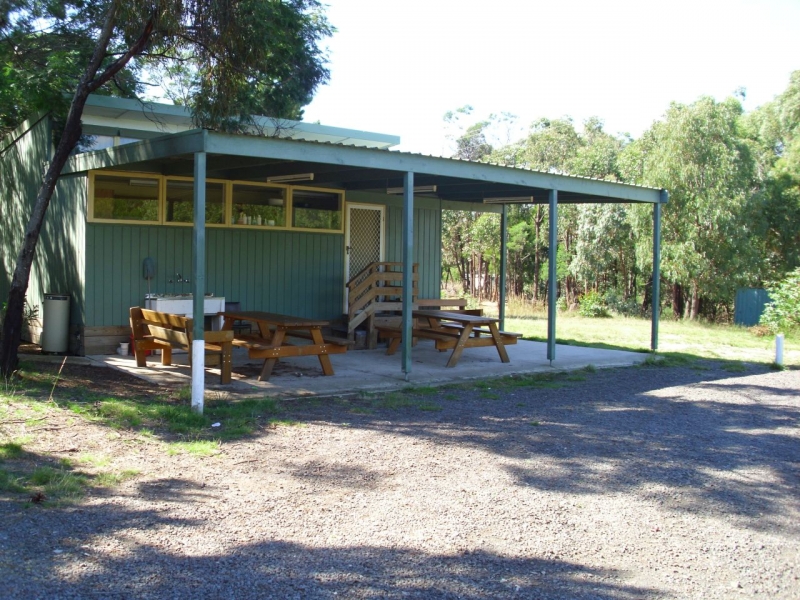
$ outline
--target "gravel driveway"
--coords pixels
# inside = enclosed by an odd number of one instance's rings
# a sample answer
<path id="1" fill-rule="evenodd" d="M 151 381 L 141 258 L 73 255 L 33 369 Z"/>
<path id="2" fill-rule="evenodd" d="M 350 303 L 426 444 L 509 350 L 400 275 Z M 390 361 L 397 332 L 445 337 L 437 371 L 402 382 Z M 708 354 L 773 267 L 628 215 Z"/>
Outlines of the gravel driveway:
<path id="1" fill-rule="evenodd" d="M 750 365 L 746 373 L 730 373 L 711 362 L 706 369 L 643 367 L 584 373 L 534 387 L 488 384 L 468 390 L 421 391 L 410 401 L 396 399 L 376 408 L 373 400 L 301 401 L 292 411 L 300 426 L 283 425 L 226 445 L 217 457 L 168 456 L 158 442 L 140 443 L 119 437 L 114 454 L 114 466 L 139 468 L 143 474 L 106 493 L 66 508 L 27 507 L 0 501 L 0 597 L 30 600 L 34 598 L 692 598 L 800 598 L 800 371 L 769 372 Z M 110 430 L 91 424 L 105 441 Z"/>

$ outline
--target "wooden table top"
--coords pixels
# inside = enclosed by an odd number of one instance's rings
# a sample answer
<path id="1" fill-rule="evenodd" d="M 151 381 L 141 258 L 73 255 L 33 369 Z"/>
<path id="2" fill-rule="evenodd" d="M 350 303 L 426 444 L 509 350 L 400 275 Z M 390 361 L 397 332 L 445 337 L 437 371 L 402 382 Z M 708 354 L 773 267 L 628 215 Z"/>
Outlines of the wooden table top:
<path id="1" fill-rule="evenodd" d="M 491 317 L 471 315 L 461 313 L 437 310 L 415 310 L 411 312 L 414 317 L 425 318 L 433 318 L 441 320 L 451 321 L 465 324 L 470 323 L 474 325 L 486 325 L 492 323 L 498 323 L 499 319 Z"/>
<path id="2" fill-rule="evenodd" d="M 238 311 L 236 312 L 227 312 L 219 313 L 224 317 L 241 320 L 265 323 L 265 324 L 288 328 L 304 328 L 323 327 L 329 325 L 329 321 L 308 319 L 294 316 L 258 311 Z"/>

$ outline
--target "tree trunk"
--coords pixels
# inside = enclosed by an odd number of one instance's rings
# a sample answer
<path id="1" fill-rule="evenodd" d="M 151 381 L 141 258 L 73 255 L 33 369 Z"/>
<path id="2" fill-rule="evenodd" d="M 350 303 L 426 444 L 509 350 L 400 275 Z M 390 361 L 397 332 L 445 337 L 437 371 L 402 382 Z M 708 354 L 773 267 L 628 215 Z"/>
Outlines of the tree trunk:
<path id="1" fill-rule="evenodd" d="M 652 306 L 652 298 L 653 284 L 652 273 L 644 287 L 644 298 L 641 307 L 641 313 L 642 315 L 646 314 L 647 309 Z"/>
<path id="2" fill-rule="evenodd" d="M 677 319 L 683 318 L 684 306 L 684 300 L 682 286 L 675 282 L 672 287 L 672 302 L 673 316 Z"/>
<path id="3" fill-rule="evenodd" d="M 698 287 L 695 283 L 692 286 L 692 294 L 691 299 L 689 319 L 691 320 L 695 320 L 698 318 L 700 310 L 700 299 Z"/>
<path id="4" fill-rule="evenodd" d="M 544 217 L 544 212 L 543 207 L 537 204 L 534 215 L 534 245 L 533 252 L 534 264 L 533 285 L 534 283 L 533 296 L 535 301 L 540 298 L 541 266 L 540 245 L 541 229 Z"/>

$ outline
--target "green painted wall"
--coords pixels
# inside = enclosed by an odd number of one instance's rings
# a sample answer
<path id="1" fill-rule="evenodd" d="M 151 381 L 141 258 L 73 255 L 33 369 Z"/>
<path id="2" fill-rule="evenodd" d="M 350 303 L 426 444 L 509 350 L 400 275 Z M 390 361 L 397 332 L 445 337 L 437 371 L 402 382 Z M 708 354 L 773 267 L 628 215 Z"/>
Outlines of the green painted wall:
<path id="1" fill-rule="evenodd" d="M 344 260 L 343 235 L 284 231 L 265 231 L 207 227 L 207 290 L 230 301 L 240 301 L 244 310 L 263 310 L 314 318 L 335 319 L 343 313 Z M 142 276 L 142 260 L 149 256 L 157 261 L 156 277 L 151 283 L 151 291 L 158 293 L 190 293 L 193 284 L 177 284 L 177 273 L 191 280 L 191 227 L 98 224 L 86 223 L 86 276 L 85 324 L 90 327 L 127 325 L 129 307 L 142 304 L 149 287 Z M 415 259 L 420 265 L 420 296 L 427 298 L 439 297 L 441 276 L 441 202 L 421 197 L 415 204 L 414 239 Z M 402 258 L 402 200 L 381 194 L 348 193 L 348 201 L 386 205 L 386 260 L 399 262 Z"/>
<path id="2" fill-rule="evenodd" d="M 417 208 L 414 212 L 414 262 L 419 263 L 419 293 L 421 298 L 436 298 L 440 297 L 441 267 L 441 213 L 436 209 Z M 386 257 L 388 261 L 402 262 L 402 208 L 388 207 L 387 212 L 387 229 L 386 233 L 387 251 Z"/>
<path id="3" fill-rule="evenodd" d="M 207 228 L 207 290 L 230 301 L 240 301 L 244 310 L 262 310 L 308 317 L 331 319 L 341 316 L 344 273 L 343 235 L 339 234 Z M 191 227 L 121 225 L 88 223 L 86 239 L 87 258 L 86 277 L 86 326 L 111 326 L 128 324 L 128 307 L 142 304 L 149 287 L 142 275 L 142 260 L 149 256 L 156 260 L 156 277 L 151 283 L 151 291 L 159 293 L 190 293 L 193 283 L 177 284 L 177 273 L 191 280 Z"/>
<path id="4" fill-rule="evenodd" d="M 41 319 L 43 295 L 47 293 L 69 293 L 71 297 L 71 323 L 76 326 L 82 322 L 84 257 L 81 251 L 85 225 L 85 177 L 66 177 L 59 182 L 48 209 L 37 247 L 27 293 L 28 304 L 39 307 Z M 53 153 L 51 121 L 47 118 L 27 122 L 0 143 L 0 199 L 2 226 L 0 230 L 0 248 L 2 252 L 2 268 L 0 272 L 0 297 L 6 298 L 17 257 L 41 181 L 44 166 Z"/>

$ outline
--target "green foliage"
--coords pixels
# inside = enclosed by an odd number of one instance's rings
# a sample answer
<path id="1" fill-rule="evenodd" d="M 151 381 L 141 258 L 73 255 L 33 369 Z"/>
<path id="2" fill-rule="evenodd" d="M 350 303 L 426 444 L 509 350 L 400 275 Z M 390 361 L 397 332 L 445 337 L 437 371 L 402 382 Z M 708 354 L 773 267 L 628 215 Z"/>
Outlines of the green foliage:
<path id="1" fill-rule="evenodd" d="M 30 305 L 26 300 L 24 304 L 22 319 L 22 324 L 24 328 L 28 327 L 39 318 L 39 307 Z M 3 302 L 0 306 L 0 324 L 5 317 L 7 302 Z M 0 328 L 0 339 L 2 336 L 2 331 Z"/>
<path id="2" fill-rule="evenodd" d="M 636 298 L 625 298 L 616 290 L 609 290 L 604 297 L 604 303 L 612 312 L 618 315 L 630 317 L 641 316 L 641 306 Z"/>
<path id="3" fill-rule="evenodd" d="M 143 73 L 151 81 L 162 81 L 182 91 L 180 101 L 192 109 L 197 125 L 236 132 L 253 125 L 252 115 L 267 115 L 277 118 L 301 118 L 303 106 L 309 103 L 316 88 L 328 79 L 325 54 L 319 43 L 333 32 L 318 0 L 243 0 L 233 3 L 216 0 L 156 0 L 145 3 L 122 3 L 111 0 L 37 2 L 32 0 L 0 4 L 0 96 L 0 134 L 41 109 L 65 116 L 70 103 L 64 92 L 73 93 L 93 52 L 99 49 L 102 60 L 99 73 L 107 72 L 128 50 L 134 54 L 113 78 L 113 85 L 102 86 L 97 92 L 132 97 L 141 94 Z M 105 20 L 113 26 L 107 44 L 100 36 Z"/>
<path id="4" fill-rule="evenodd" d="M 569 118 L 536 120 L 524 138 L 494 148 L 487 160 L 539 170 L 638 183 L 668 189 L 671 198 L 662 211 L 662 305 L 672 303 L 675 316 L 729 318 L 736 287 L 776 280 L 800 266 L 800 99 L 800 71 L 793 73 L 787 89 L 775 100 L 746 115 L 737 99 L 701 98 L 690 104 L 672 104 L 664 116 L 637 140 L 606 134 L 599 118 L 588 119 L 580 132 Z M 653 207 L 642 205 L 563 205 L 559 206 L 557 283 L 559 299 L 569 307 L 588 289 L 599 290 L 614 313 L 629 316 L 640 314 L 642 305 L 651 301 Z M 535 303 L 544 300 L 547 284 L 548 228 L 546 205 L 513 205 L 508 208 L 508 293 L 528 297 Z M 486 226 L 493 221 L 472 213 L 452 216 L 443 225 L 443 239 L 448 277 L 455 273 L 464 280 L 467 270 L 455 266 L 478 255 L 494 270 L 497 229 Z M 491 129 L 484 122 L 460 129 L 473 136 Z M 462 120 L 471 113 L 468 109 L 457 114 Z"/>
<path id="5" fill-rule="evenodd" d="M 644 183 L 670 189 L 670 202 L 664 207 L 662 225 L 662 271 L 667 279 L 687 287 L 695 297 L 706 297 L 716 300 L 732 297 L 736 287 L 748 283 L 757 269 L 757 254 L 752 243 L 751 226 L 745 211 L 749 191 L 753 182 L 753 161 L 748 149 L 738 135 L 737 123 L 741 113 L 741 106 L 734 98 L 719 103 L 710 98 L 703 98 L 690 105 L 673 104 L 667 112 L 666 119 L 655 124 L 637 144 L 642 147 L 644 154 Z"/>
<path id="6" fill-rule="evenodd" d="M 597 291 L 588 291 L 580 299 L 578 312 L 581 316 L 595 318 L 605 318 L 610 316 L 602 296 Z"/>
<path id="7" fill-rule="evenodd" d="M 770 302 L 765 308 L 760 320 L 760 324 L 766 326 L 773 332 L 778 332 L 785 329 L 790 330 L 800 327 L 800 268 L 797 268 L 781 281 L 773 283 L 766 287 L 770 297 Z"/>

